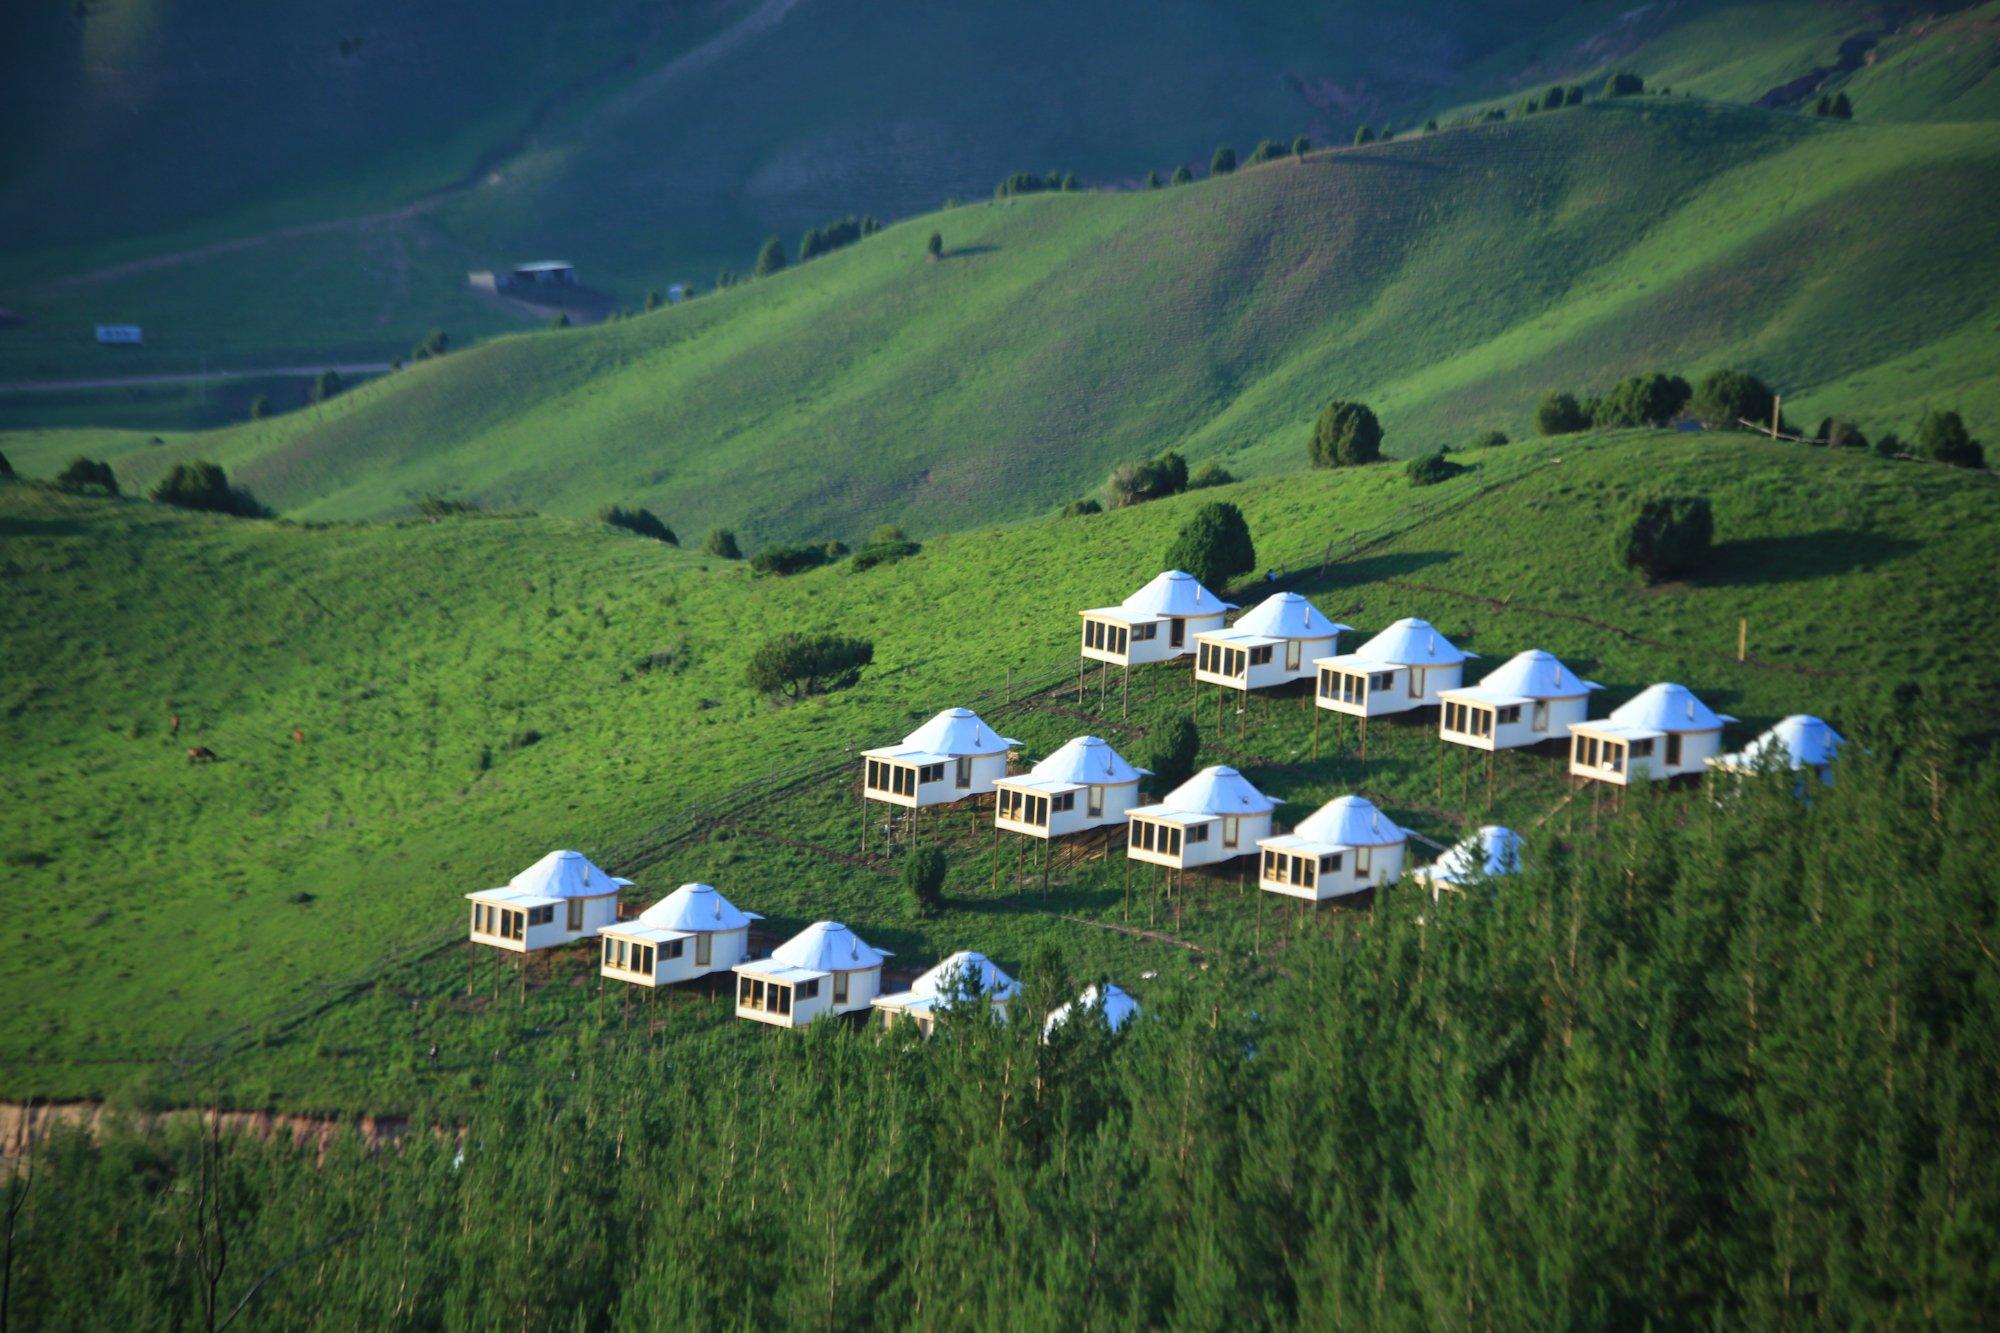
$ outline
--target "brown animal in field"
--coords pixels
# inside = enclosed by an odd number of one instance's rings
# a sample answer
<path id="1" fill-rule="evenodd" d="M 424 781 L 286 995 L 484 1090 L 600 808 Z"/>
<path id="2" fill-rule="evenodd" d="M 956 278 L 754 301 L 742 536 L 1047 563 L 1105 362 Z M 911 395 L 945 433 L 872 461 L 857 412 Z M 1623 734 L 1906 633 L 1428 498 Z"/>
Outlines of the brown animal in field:
<path id="1" fill-rule="evenodd" d="M 192 746 L 187 751 L 187 758 L 190 763 L 196 763 L 215 762 L 218 757 L 211 749 L 205 746 Z"/>
<path id="2" fill-rule="evenodd" d="M 170 736 L 177 736 L 180 726 L 181 720 L 177 712 L 170 715 Z"/>
<path id="3" fill-rule="evenodd" d="M 292 737 L 295 743 L 301 745 L 305 743 L 305 739 L 302 728 L 295 728 Z"/>

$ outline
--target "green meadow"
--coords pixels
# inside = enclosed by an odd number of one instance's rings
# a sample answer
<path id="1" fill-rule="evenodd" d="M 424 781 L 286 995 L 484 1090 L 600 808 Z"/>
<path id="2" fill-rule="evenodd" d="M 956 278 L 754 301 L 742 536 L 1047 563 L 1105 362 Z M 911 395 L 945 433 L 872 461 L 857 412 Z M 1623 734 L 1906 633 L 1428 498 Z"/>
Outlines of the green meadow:
<path id="1" fill-rule="evenodd" d="M 1364 766 L 1353 727 L 1319 729 L 1300 694 L 1217 711 L 1180 665 L 1076 684 L 1076 610 L 1118 600 L 1150 576 L 1192 507 L 1222 497 L 1244 508 L 1264 567 L 1364 633 L 1415 613 L 1494 664 L 1524 647 L 1546 647 L 1606 687 L 1598 712 L 1659 679 L 1676 679 L 1740 720 L 1733 743 L 1793 711 L 1851 725 L 1913 686 L 1966 742 L 1985 743 L 2000 724 L 1991 660 L 2000 620 L 1985 591 L 2000 550 L 2000 495 L 1989 476 L 1741 437 L 1631 432 L 1518 445 L 1466 455 L 1470 472 L 1418 490 L 1393 465 L 1248 482 L 1083 519 L 1049 519 L 934 538 L 912 559 L 856 574 L 846 564 L 780 579 L 578 520 L 527 516 L 323 525 L 225 519 L 10 484 L 0 495 L 6 573 L 3 840 L 11 878 L 42 905 L 17 925 L 0 1054 L 24 1094 L 79 1096 L 191 1079 L 227 1102 L 330 1108 L 479 1091 L 480 1070 L 460 1061 L 438 1087 L 408 1059 L 429 1038 L 461 1052 L 541 1027 L 600 1013 L 579 960 L 496 1010 L 518 979 L 480 972 L 478 1011 L 451 1010 L 466 983 L 460 936 L 466 890 L 498 884 L 553 846 L 575 846 L 633 873 L 647 902 L 688 878 L 706 878 L 782 930 L 836 914 L 913 965 L 971 946 L 1015 965 L 1051 939 L 1117 971 L 1187 965 L 1185 949 L 1106 928 L 1151 927 L 1210 950 L 1257 947 L 1279 926 L 1278 909 L 1230 883 L 1197 884 L 1171 905 L 1142 874 L 1128 899 L 1118 860 L 1061 868 L 1044 892 L 1035 868 L 951 818 L 951 910 L 925 919 L 904 904 L 877 829 L 865 859 L 852 783 L 823 766 L 901 735 L 940 708 L 970 701 L 1038 759 L 1072 735 L 1096 731 L 1142 764 L 1162 723 L 1191 712 L 1203 730 L 1203 762 L 1234 762 L 1299 816 L 1355 788 L 1439 845 L 1488 816 L 1536 828 L 1565 798 L 1559 757 L 1503 755 L 1489 781 L 1421 724 L 1376 726 Z M 1718 543 L 1701 577 L 1649 590 L 1610 565 L 1613 516 L 1642 485 L 1709 494 Z M 782 630 L 835 630 L 872 639 L 877 657 L 855 688 L 781 708 L 750 693 L 741 674 L 750 649 Z M 666 1001 L 673 1019 L 719 1040 L 720 1012 Z M 811 779 L 760 794 L 802 765 L 823 765 Z M 218 762 L 191 766 L 190 745 L 209 746 Z"/>

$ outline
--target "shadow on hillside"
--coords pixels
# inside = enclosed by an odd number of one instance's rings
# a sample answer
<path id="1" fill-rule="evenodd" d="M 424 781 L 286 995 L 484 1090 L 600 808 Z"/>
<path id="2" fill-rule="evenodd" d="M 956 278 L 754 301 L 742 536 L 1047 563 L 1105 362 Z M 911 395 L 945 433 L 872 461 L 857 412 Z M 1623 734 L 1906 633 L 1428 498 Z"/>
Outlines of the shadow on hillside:
<path id="1" fill-rule="evenodd" d="M 1829 529 L 1786 537 L 1753 538 L 1720 543 L 1713 548 L 1698 580 L 1703 586 L 1747 586 L 1812 579 L 1871 569 L 1917 550 L 1917 543 L 1878 533 Z"/>
<path id="2" fill-rule="evenodd" d="M 51 537 L 80 535 L 87 530 L 83 524 L 71 518 L 42 518 L 22 516 L 9 516 L 0 519 L 0 538 L 17 537 L 47 538 Z"/>
<path id="3" fill-rule="evenodd" d="M 1427 551 L 1401 551 L 1334 561 L 1322 573 L 1317 565 L 1308 565 L 1281 579 L 1270 590 L 1289 590 L 1311 597 L 1392 579 L 1406 578 L 1430 566 L 1451 561 L 1458 552 L 1431 550 Z M 1266 586 L 1261 583 L 1243 591 L 1253 597 L 1258 596 Z"/>
<path id="4" fill-rule="evenodd" d="M 965 246 L 951 247 L 944 250 L 939 257 L 941 261 L 996 252 L 1000 247 L 994 244 L 977 244 Z"/>

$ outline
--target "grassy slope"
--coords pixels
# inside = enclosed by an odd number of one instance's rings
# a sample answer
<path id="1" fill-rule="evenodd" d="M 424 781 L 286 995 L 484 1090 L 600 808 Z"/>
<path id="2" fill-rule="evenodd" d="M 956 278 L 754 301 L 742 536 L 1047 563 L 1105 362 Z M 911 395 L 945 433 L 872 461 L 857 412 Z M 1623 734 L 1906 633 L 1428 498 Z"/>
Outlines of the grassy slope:
<path id="1" fill-rule="evenodd" d="M 0 493 L 7 581 L 0 829 L 13 879 L 43 907 L 15 924 L 0 1045 L 12 1092 L 78 1093 L 117 1087 L 172 1047 L 275 1012 L 321 981 L 362 972 L 386 947 L 451 931 L 464 889 L 496 883 L 554 844 L 600 852 L 649 828 L 680 804 L 801 760 L 896 736 L 940 706 L 1073 663 L 1074 608 L 1115 598 L 1144 578 L 1197 496 L 1087 520 L 1051 521 L 941 538 L 908 563 L 857 576 L 841 568 L 776 582 L 588 525 L 546 518 L 304 528 L 203 518 L 10 486 Z M 2000 549 L 2000 495 L 1989 477 L 1745 441 L 1637 434 L 1495 450 L 1467 477 L 1419 492 L 1393 468 L 1245 483 L 1227 492 L 1248 514 L 1265 564 L 1307 567 L 1292 583 L 1362 628 L 1421 613 L 1494 660 L 1529 644 L 1550 647 L 1610 686 L 1605 707 L 1659 677 L 1679 678 L 1754 726 L 1802 709 L 1844 720 L 1893 680 L 1949 682 L 1966 731 L 1991 734 L 2000 708 L 1986 665 L 2000 640 L 2000 614 L 1983 594 Z M 835 786 L 799 796 L 780 822 L 805 848 L 741 839 L 684 849 L 639 877 L 648 894 L 692 876 L 711 877 L 783 928 L 836 909 L 915 962 L 967 944 L 1016 962 L 1054 936 L 1119 972 L 1175 953 L 1064 923 L 1044 909 L 1118 919 L 1116 868 L 1086 872 L 1053 905 L 1010 887 L 988 898 L 986 861 L 960 852 L 952 892 L 965 906 L 932 923 L 911 916 L 877 870 L 839 865 L 812 848 L 852 849 L 854 808 Z M 1428 835 L 1446 839 L 1473 814 L 1436 775 L 1434 746 L 1421 728 L 1379 727 L 1365 773 L 1348 752 L 1307 762 L 1309 715 L 1297 699 L 1255 713 L 1246 741 L 1202 711 L 1208 760 L 1231 759 L 1303 810 L 1357 784 Z M 274 1047 L 244 1067 L 240 1096 L 335 1103 L 361 1085 L 411 1098 L 396 991 L 381 991 L 326 1023 L 314 1046 Z M 1722 542 L 1703 582 L 1647 593 L 1609 569 L 1594 527 L 1636 476 L 1712 494 Z M 877 665 L 857 689 L 787 710 L 758 704 L 739 684 L 746 647 L 793 627 L 856 629 L 877 641 Z M 1129 723 L 1048 705 L 1008 718 L 1032 757 L 1089 728 L 1144 756 L 1147 731 L 1189 704 L 1185 673 L 1140 672 Z M 1511 755 L 1499 773 L 1498 814 L 1525 826 L 1561 794 L 1556 760 Z M 1256 898 L 1211 903 L 1178 928 L 1210 943 L 1250 937 Z M 427 971 L 415 994 L 445 995 L 463 977 L 449 958 Z M 668 649 L 685 668 L 634 675 L 637 658 Z M 1750 620 L 1753 664 L 1733 661 L 1737 618 Z M 191 768 L 180 748 L 198 742 L 223 761 Z M 545 739 L 509 749 L 531 727 Z"/>
<path id="2" fill-rule="evenodd" d="M 1492 424 L 1523 433 L 1529 408 L 1545 387 L 1600 388 L 1636 369 L 1748 365 L 1779 385 L 1797 419 L 1841 411 L 1871 430 L 1907 427 L 1926 403 L 1958 405 L 1980 433 L 2000 425 L 1989 362 L 2000 260 L 1986 240 L 1982 200 L 2000 188 L 2000 146 L 1977 125 L 1874 127 L 1644 98 L 1276 164 L 1186 189 L 980 204 L 921 219 L 778 278 L 622 324 L 507 339 L 411 370 L 316 409 L 154 449 L 135 436 L 118 465 L 136 483 L 189 453 L 218 458 L 269 501 L 302 516 L 395 514 L 428 490 L 578 514 L 612 499 L 645 501 L 685 530 L 733 522 L 753 539 L 859 533 L 886 518 L 931 531 L 1031 513 L 1095 486 L 1112 464 L 1171 443 L 1253 474 L 1293 467 L 1314 412 L 1332 394 L 1363 396 L 1383 413 L 1392 451 L 1418 452 Z M 48 474 L 78 450 L 75 441 L 48 435 L 0 442 L 24 470 Z M 953 250 L 942 264 L 921 262 L 922 239 L 935 225 Z"/>
<path id="3" fill-rule="evenodd" d="M 571 10 L 509 4 L 412 12 L 369 0 L 240 22 L 228 10 L 160 1 L 94 8 L 82 23 L 46 4 L 16 42 L 10 87 L 18 171 L 0 193 L 0 215 L 14 220 L 0 253 L 0 301 L 32 321 L 0 341 L 0 380 L 163 369 L 389 357 L 440 324 L 464 340 L 520 325 L 520 316 L 469 295 L 463 272 L 554 250 L 582 264 L 586 277 L 636 304 L 643 290 L 741 265 L 769 230 L 786 236 L 850 210 L 905 216 L 953 193 L 980 196 L 1011 169 L 1076 169 L 1093 181 L 1135 181 L 1147 168 L 1204 163 L 1212 145 L 1301 132 L 1344 143 L 1360 120 L 1404 124 L 1464 98 L 1633 67 L 1739 102 L 1818 64 L 1873 11 L 1858 5 L 1699 3 L 1640 8 L 1527 0 L 1503 8 L 1432 0 L 1416 15 L 1349 3 L 1318 7 L 1177 0 L 1165 9 L 1044 3 L 891 5 L 805 0 L 765 24 L 782 0 Z M 74 287 L 59 280 L 120 261 L 255 237 L 250 247 Z M 391 210 L 477 175 L 470 188 L 421 212 L 358 227 L 271 236 L 272 228 Z M 88 342 L 89 324 L 114 317 L 148 325 L 149 347 L 112 353 Z M 714 58 L 675 63 L 720 35 Z M 345 35 L 364 38 L 358 55 L 338 55 Z"/>

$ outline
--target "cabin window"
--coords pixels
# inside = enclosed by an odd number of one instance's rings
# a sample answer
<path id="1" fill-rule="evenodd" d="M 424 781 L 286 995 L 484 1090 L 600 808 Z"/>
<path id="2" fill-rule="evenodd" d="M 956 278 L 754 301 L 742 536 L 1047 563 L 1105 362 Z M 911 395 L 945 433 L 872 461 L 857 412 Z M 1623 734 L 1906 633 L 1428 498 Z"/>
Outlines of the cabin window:
<path id="1" fill-rule="evenodd" d="M 1408 689 L 1410 698 L 1422 698 L 1425 692 L 1427 669 L 1423 667 L 1410 667 Z"/>
<path id="2" fill-rule="evenodd" d="M 500 934 L 505 938 L 518 940 L 523 938 L 523 914 L 518 911 L 503 909 L 500 914 Z"/>
<path id="3" fill-rule="evenodd" d="M 666 942 L 663 947 L 664 957 L 669 960 L 677 960 L 684 956 L 685 940 L 677 939 Z"/>
<path id="4" fill-rule="evenodd" d="M 580 899 L 573 898 L 568 900 L 566 912 L 566 930 L 573 932 L 581 931 L 584 927 L 584 902 Z"/>
<path id="5" fill-rule="evenodd" d="M 1048 822 L 1048 813 L 1049 803 L 1048 798 L 1039 796 L 1029 796 L 1028 801 L 1028 811 L 1027 822 L 1039 827 L 1045 827 Z"/>
<path id="6" fill-rule="evenodd" d="M 1392 689 L 1394 672 L 1382 672 L 1373 674 L 1370 678 L 1370 688 L 1379 691 L 1387 691 Z"/>
<path id="7" fill-rule="evenodd" d="M 1372 849 L 1368 847 L 1357 847 L 1355 851 L 1355 877 L 1359 879 L 1368 878 L 1372 870 Z"/>
<path id="8" fill-rule="evenodd" d="M 1128 651 L 1128 628 L 1121 626 L 1113 627 L 1112 644 L 1112 652 L 1118 655 L 1126 655 Z M 1146 637 L 1152 637 L 1149 633 Z"/>
<path id="9" fill-rule="evenodd" d="M 1234 677 L 1242 677 L 1246 670 L 1246 653 L 1242 650 L 1230 650 L 1229 657 L 1229 670 L 1228 674 Z"/>
<path id="10" fill-rule="evenodd" d="M 1249 665 L 1253 666 L 1266 665 L 1272 661 L 1274 652 L 1273 646 L 1266 645 L 1250 648 L 1249 653 Z"/>
<path id="11" fill-rule="evenodd" d="M 1671 733 L 1666 736 L 1665 757 L 1666 764 L 1671 767 L 1678 767 L 1682 762 L 1682 736 L 1677 733 Z"/>
<path id="12" fill-rule="evenodd" d="M 1154 826 L 1146 821 L 1135 820 L 1131 822 L 1131 837 L 1134 844 L 1143 850 L 1152 850 L 1154 843 Z"/>
<path id="13" fill-rule="evenodd" d="M 1188 844 L 1207 842 L 1209 835 L 1209 827 L 1206 823 L 1189 826 L 1186 830 L 1185 839 Z M 1178 851 L 1178 846 L 1174 850 Z"/>
<path id="14" fill-rule="evenodd" d="M 792 987 L 773 986 L 770 990 L 775 1002 L 772 1010 L 781 1015 L 789 1015 L 791 1011 Z"/>
<path id="15" fill-rule="evenodd" d="M 1087 817 L 1098 818 L 1103 815 L 1104 805 L 1104 790 L 1102 786 L 1092 786 L 1088 788 L 1086 811 Z"/>
<path id="16" fill-rule="evenodd" d="M 551 904 L 530 909 L 528 916 L 528 922 L 529 926 L 552 924 L 554 917 L 554 906 Z"/>
<path id="17" fill-rule="evenodd" d="M 1170 622 L 1170 646 L 1181 649 L 1185 644 L 1186 622 L 1182 619 L 1176 618 Z"/>
<path id="18" fill-rule="evenodd" d="M 1302 644 L 1297 640 L 1288 640 L 1286 648 L 1285 670 L 1290 671 L 1297 671 L 1301 665 Z"/>
<path id="19" fill-rule="evenodd" d="M 1338 853 L 1323 855 L 1318 863 L 1321 874 L 1336 873 L 1341 868 L 1342 855 Z"/>
<path id="20" fill-rule="evenodd" d="M 1181 853 L 1182 832 L 1180 828 L 1173 826 L 1162 827 L 1160 849 L 1165 855 L 1177 856 Z M 1206 828 L 1200 828 L 1200 838 L 1189 838 L 1192 842 L 1206 838 Z"/>
<path id="21" fill-rule="evenodd" d="M 1511 725 L 1519 722 L 1521 714 L 1521 709 L 1519 705 L 1508 705 L 1498 709 L 1498 722 L 1502 725 Z"/>
<path id="22" fill-rule="evenodd" d="M 973 760 L 968 757 L 960 757 L 955 760 L 955 783 L 958 789 L 963 790 L 967 789 L 971 786 L 973 771 Z"/>
<path id="23" fill-rule="evenodd" d="M 1238 844 L 1240 821 L 1237 816 L 1225 816 L 1222 820 L 1222 846 L 1234 849 Z"/>
<path id="24" fill-rule="evenodd" d="M 847 1003 L 849 998 L 849 975 L 845 972 L 835 972 L 833 976 L 832 995 L 832 1002 L 836 1005 L 843 1005 Z"/>
<path id="25" fill-rule="evenodd" d="M 1583 734 L 1579 734 L 1574 737 L 1574 761 L 1584 767 L 1595 766 L 1597 758 L 1597 738 Z"/>
<path id="26" fill-rule="evenodd" d="M 1537 733 L 1546 733 L 1549 727 L 1550 713 L 1548 701 L 1535 701 L 1532 707 L 1531 726 L 1533 731 Z"/>
<path id="27" fill-rule="evenodd" d="M 605 966 L 614 968 L 621 967 L 624 945 L 623 941 L 610 936 L 605 936 L 603 946 L 603 961 Z"/>
<path id="28" fill-rule="evenodd" d="M 701 933 L 696 935 L 695 965 L 706 968 L 710 964 L 712 955 L 712 937 L 707 933 Z M 681 941 L 675 941 L 676 946 L 680 945 Z"/>
<path id="29" fill-rule="evenodd" d="M 1262 878 L 1269 880 L 1279 879 L 1278 868 L 1281 861 L 1280 854 L 1265 848 L 1262 854 Z"/>
<path id="30" fill-rule="evenodd" d="M 635 950 L 635 959 L 634 970 L 650 975 L 654 971 L 655 953 L 654 947 L 650 945 L 639 945 Z"/>
<path id="31" fill-rule="evenodd" d="M 1653 751 L 1653 742 L 1650 738 L 1631 742 L 1627 748 L 1631 757 L 1635 758 L 1650 757 Z"/>
<path id="32" fill-rule="evenodd" d="M 1149 641 L 1157 638 L 1158 630 L 1158 622 L 1147 622 L 1142 624 L 1131 627 L 1131 637 L 1136 640 L 1143 641 Z M 1121 639 L 1120 650 L 1123 651 L 1123 644 Z"/>
<path id="33" fill-rule="evenodd" d="M 796 988 L 796 998 L 803 1000 L 818 998 L 820 987 L 820 979 L 815 979 L 801 983 Z"/>
<path id="34" fill-rule="evenodd" d="M 1203 641 L 1198 641 L 1197 648 L 1197 671 L 1207 672 L 1211 670 L 1211 662 L 1214 651 L 1213 645 Z"/>
<path id="35" fill-rule="evenodd" d="M 1083 623 L 1083 647 L 1087 650 L 1097 650 L 1102 648 L 1103 644 L 1105 626 L 1101 622 L 1089 619 L 1085 619 Z"/>
<path id="36" fill-rule="evenodd" d="M 1055 812 L 1068 812 L 1074 810 L 1075 800 L 1075 792 L 1066 792 L 1052 798 L 1051 807 Z"/>
<path id="37" fill-rule="evenodd" d="M 747 976 L 740 976 L 739 981 L 739 994 L 738 1001 L 739 1007 L 750 1007 L 753 983 L 753 979 Z"/>
<path id="38" fill-rule="evenodd" d="M 944 780 L 945 764 L 939 763 L 924 766 L 919 770 L 918 781 L 920 785 L 926 785 Z"/>
<path id="39" fill-rule="evenodd" d="M 1607 741 L 1603 747 L 1603 768 L 1613 772 L 1622 772 L 1624 768 L 1625 747 L 1617 743 Z"/>

